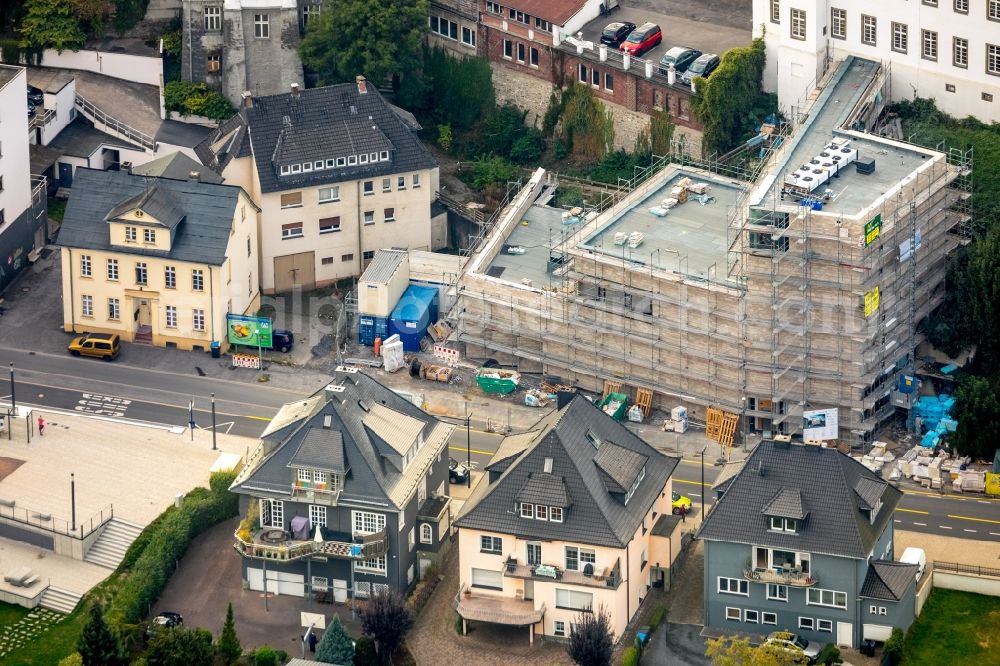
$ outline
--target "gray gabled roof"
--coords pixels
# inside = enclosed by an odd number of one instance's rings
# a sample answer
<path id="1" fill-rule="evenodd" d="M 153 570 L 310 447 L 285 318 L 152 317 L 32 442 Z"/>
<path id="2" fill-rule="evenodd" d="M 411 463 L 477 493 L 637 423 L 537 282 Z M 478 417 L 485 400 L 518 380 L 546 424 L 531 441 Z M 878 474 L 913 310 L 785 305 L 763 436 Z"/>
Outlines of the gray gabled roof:
<path id="1" fill-rule="evenodd" d="M 456 526 L 533 539 L 564 540 L 621 549 L 631 540 L 653 502 L 663 490 L 678 461 L 661 454 L 618 422 L 612 419 L 583 397 L 578 396 L 561 410 L 542 420 L 533 432 L 532 441 L 507 466 L 504 472 L 483 491 L 470 499 L 455 522 Z M 601 471 L 593 460 L 597 451 L 587 436 L 588 430 L 604 443 L 612 442 L 634 454 L 647 458 L 645 475 L 628 504 L 608 492 Z M 564 484 L 571 506 L 565 510 L 563 523 L 521 518 L 515 507 L 521 492 L 528 488 L 535 493 L 536 478 L 545 480 L 551 489 L 554 479 Z M 546 459 L 552 459 L 547 468 Z"/>
<path id="2" fill-rule="evenodd" d="M 303 90 L 296 97 L 288 93 L 253 98 L 251 107 L 242 107 L 236 115 L 194 149 L 200 160 L 220 173 L 232 158 L 253 154 L 262 193 L 291 190 L 434 168 L 438 164 L 407 124 L 384 99 L 371 83 L 366 84 L 366 93 L 360 93 L 357 83 L 351 83 Z M 361 154 L 390 151 L 390 160 L 280 176 L 280 166 L 284 164 L 346 157 L 345 150 L 356 150 Z"/>
<path id="3" fill-rule="evenodd" d="M 789 549 L 862 559 L 867 558 L 879 536 L 890 522 L 901 495 L 898 489 L 887 485 L 882 497 L 883 504 L 872 525 L 854 489 L 862 478 L 879 481 L 878 477 L 858 462 L 832 448 L 764 441 L 753 450 L 740 471 L 730 482 L 728 488 L 706 516 L 698 536 L 706 540 Z M 798 524 L 796 534 L 769 531 L 769 519 L 761 511 L 785 488 L 799 490 L 803 507 L 809 510 L 808 516 Z"/>
<path id="4" fill-rule="evenodd" d="M 408 259 L 408 252 L 404 250 L 380 249 L 376 253 L 359 280 L 359 285 L 370 284 L 385 284 L 393 277 L 403 262 Z"/>
<path id="5" fill-rule="evenodd" d="M 362 503 L 373 506 L 379 505 L 400 509 L 426 476 L 429 469 L 445 450 L 454 426 L 439 421 L 366 374 L 337 371 L 330 383 L 343 389 L 327 394 L 325 388 L 315 396 L 318 400 L 298 401 L 287 411 L 283 408 L 281 426 L 271 431 L 266 444 L 269 452 L 253 470 L 240 476 L 231 488 L 234 492 L 256 496 L 282 497 L 290 495 L 292 478 L 290 467 L 304 440 L 316 429 L 323 429 L 328 420 L 330 430 L 340 432 L 344 464 L 350 471 L 340 496 L 340 503 Z M 384 460 L 363 422 L 372 405 L 378 405 L 423 424 L 424 442 L 403 473 Z M 323 455 L 313 451 L 312 456 Z"/>
<path id="6" fill-rule="evenodd" d="M 343 440 L 341 432 L 330 428 L 309 426 L 306 431 L 297 449 L 290 459 L 288 466 L 292 468 L 305 468 L 344 474 L 348 471 L 345 458 Z"/>
<path id="7" fill-rule="evenodd" d="M 593 462 L 601 472 L 609 492 L 623 493 L 630 489 L 648 460 L 648 456 L 607 441 L 598 448 L 593 457 Z"/>
<path id="8" fill-rule="evenodd" d="M 858 496 L 862 508 L 869 509 L 875 507 L 881 498 L 888 484 L 880 479 L 874 479 L 866 477 L 860 477 L 855 484 L 854 491 Z"/>
<path id="9" fill-rule="evenodd" d="M 888 601 L 900 601 L 910 585 L 915 583 L 915 579 L 918 566 L 913 564 L 882 560 L 874 560 L 870 564 L 859 595 L 863 597 Z"/>
<path id="10" fill-rule="evenodd" d="M 184 219 L 185 215 L 176 199 L 163 187 L 154 182 L 151 186 L 136 195 L 125 200 L 113 208 L 105 217 L 108 222 L 120 221 L 121 216 L 134 210 L 142 211 L 144 219 L 138 221 L 126 220 L 138 224 L 155 225 L 173 229 Z"/>
<path id="11" fill-rule="evenodd" d="M 517 502 L 536 504 L 566 508 L 570 506 L 571 502 L 567 492 L 565 482 L 562 477 L 542 472 L 530 473 L 528 479 L 517 496 Z"/>
<path id="12" fill-rule="evenodd" d="M 123 203 L 144 195 L 150 188 L 150 179 L 120 171 L 106 171 L 77 167 L 74 177 L 74 184 L 59 233 L 58 244 L 64 247 L 170 258 L 175 260 L 220 266 L 224 263 L 236 208 L 242 190 L 236 186 L 164 179 L 153 181 L 170 199 L 184 219 L 176 225 L 169 251 L 114 245 L 110 244 L 110 230 L 105 218 Z M 175 215 L 158 208 L 159 215 Z"/>
<path id="13" fill-rule="evenodd" d="M 177 151 L 133 168 L 132 173 L 138 175 L 184 180 L 189 179 L 192 172 L 197 172 L 199 181 L 211 183 L 223 183 L 222 178 L 209 168 L 203 165 L 181 152 Z"/>
<path id="14" fill-rule="evenodd" d="M 766 516 L 771 516 L 801 520 L 805 518 L 808 514 L 808 510 L 805 506 L 799 489 L 786 487 L 780 489 L 771 500 L 761 509 L 761 513 Z"/>

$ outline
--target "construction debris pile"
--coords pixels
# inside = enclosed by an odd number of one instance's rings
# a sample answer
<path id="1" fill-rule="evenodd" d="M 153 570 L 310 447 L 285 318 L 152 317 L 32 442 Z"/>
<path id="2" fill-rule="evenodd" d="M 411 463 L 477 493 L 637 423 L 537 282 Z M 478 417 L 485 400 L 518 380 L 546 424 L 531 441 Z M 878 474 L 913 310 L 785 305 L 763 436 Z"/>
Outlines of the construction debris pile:
<path id="1" fill-rule="evenodd" d="M 876 445 L 882 453 L 881 458 L 884 463 L 895 462 L 889 474 L 889 480 L 897 481 L 903 478 L 911 480 L 927 488 L 940 489 L 950 485 L 953 490 L 964 492 L 983 492 L 985 488 L 985 471 L 970 469 L 971 457 L 954 457 L 944 450 L 934 451 L 921 446 L 910 448 L 900 459 L 895 459 L 890 452 L 885 451 L 885 444 L 877 441 Z M 868 455 L 861 461 L 872 469 L 882 469 L 878 462 L 880 455 Z M 871 463 L 879 466 L 871 467 L 865 459 L 871 458 Z"/>

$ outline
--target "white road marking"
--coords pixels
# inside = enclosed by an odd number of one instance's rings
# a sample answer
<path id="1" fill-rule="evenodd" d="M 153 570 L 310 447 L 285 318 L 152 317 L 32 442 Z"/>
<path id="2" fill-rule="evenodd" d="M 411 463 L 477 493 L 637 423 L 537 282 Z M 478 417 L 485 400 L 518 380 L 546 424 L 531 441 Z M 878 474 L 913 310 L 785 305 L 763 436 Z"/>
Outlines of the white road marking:
<path id="1" fill-rule="evenodd" d="M 82 393 L 77 405 L 74 407 L 75 411 L 96 415 L 115 417 L 121 417 L 125 415 L 128 407 L 133 401 L 117 397 L 98 394 L 86 393 Z"/>
<path id="2" fill-rule="evenodd" d="M 993 504 L 993 502 L 985 500 L 976 500 L 980 503 L 991 505 Z"/>
<path id="3" fill-rule="evenodd" d="M 971 533 L 976 533 L 976 530 L 965 528 L 964 527 L 963 531 Z"/>
<path id="4" fill-rule="evenodd" d="M 913 524 L 915 525 L 922 526 L 926 526 L 926 523 L 918 522 L 914 522 Z"/>
<path id="5" fill-rule="evenodd" d="M 897 523 L 902 523 L 902 521 L 898 519 L 895 519 L 894 522 Z"/>
<path id="6" fill-rule="evenodd" d="M 949 530 L 953 529 L 952 527 L 948 526 L 939 525 L 940 530 L 941 529 L 945 529 Z"/>
<path id="7" fill-rule="evenodd" d="M 989 532 L 990 535 L 996 536 L 1000 536 L 1000 533 L 994 532 Z"/>

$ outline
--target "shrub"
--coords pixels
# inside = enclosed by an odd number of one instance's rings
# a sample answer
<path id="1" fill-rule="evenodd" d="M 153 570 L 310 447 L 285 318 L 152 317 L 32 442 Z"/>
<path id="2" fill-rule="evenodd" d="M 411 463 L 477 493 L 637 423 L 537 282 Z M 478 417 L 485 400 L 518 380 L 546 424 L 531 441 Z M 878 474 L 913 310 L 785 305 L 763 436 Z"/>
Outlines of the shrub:
<path id="1" fill-rule="evenodd" d="M 170 81 L 164 88 L 164 103 L 167 110 L 177 112 L 183 115 L 199 115 L 218 120 L 227 119 L 235 113 L 234 109 L 222 95 L 210 89 L 206 84 L 184 81 Z"/>
<path id="2" fill-rule="evenodd" d="M 379 661 L 375 644 L 373 640 L 367 636 L 360 636 L 356 642 L 353 663 L 354 666 L 377 666 Z"/>
<path id="3" fill-rule="evenodd" d="M 494 184 L 503 185 L 510 181 L 516 180 L 519 171 L 518 167 L 498 156 L 493 156 L 477 160 L 474 165 L 474 173 L 472 185 L 477 190 L 481 191 Z"/>
<path id="4" fill-rule="evenodd" d="M 83 666 L 83 662 L 82 657 L 79 652 L 75 652 L 64 658 L 59 661 L 58 666 Z"/>
<path id="5" fill-rule="evenodd" d="M 278 652 L 274 649 L 268 646 L 262 646 L 255 651 L 253 655 L 253 666 L 278 666 Z"/>
<path id="6" fill-rule="evenodd" d="M 661 606 L 656 608 L 651 617 L 649 623 L 652 632 L 655 632 L 658 627 L 663 621 L 665 619 L 666 611 L 666 607 Z"/>
<path id="7" fill-rule="evenodd" d="M 839 649 L 835 644 L 827 643 L 817 656 L 815 664 L 832 665 L 842 663 L 841 654 Z"/>
<path id="8" fill-rule="evenodd" d="M 889 639 L 884 643 L 882 662 L 883 666 L 894 666 L 902 661 L 904 650 L 904 633 L 899 627 L 894 627 Z"/>
<path id="9" fill-rule="evenodd" d="M 625 649 L 622 660 L 622 666 L 639 666 L 641 653 L 635 646 Z"/>
<path id="10" fill-rule="evenodd" d="M 459 636 L 463 636 L 463 618 L 458 615 L 455 616 L 454 627 L 455 631 Z"/>

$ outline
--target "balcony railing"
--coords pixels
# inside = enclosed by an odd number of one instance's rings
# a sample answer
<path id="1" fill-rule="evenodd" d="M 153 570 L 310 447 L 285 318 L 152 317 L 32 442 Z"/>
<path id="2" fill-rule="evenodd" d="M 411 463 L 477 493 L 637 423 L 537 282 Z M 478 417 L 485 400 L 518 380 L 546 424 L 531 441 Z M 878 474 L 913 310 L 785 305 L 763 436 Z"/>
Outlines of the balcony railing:
<path id="1" fill-rule="evenodd" d="M 762 568 L 748 568 L 744 569 L 744 578 L 748 580 L 756 582 L 786 585 L 798 587 L 810 587 L 818 583 L 818 579 L 816 574 L 780 568 L 776 569 Z"/>
<path id="2" fill-rule="evenodd" d="M 513 559 L 508 559 L 505 563 L 504 575 L 508 577 L 543 581 L 548 580 L 555 580 L 568 584 L 605 588 L 617 588 L 621 583 L 620 567 L 618 560 L 612 568 L 596 569 L 594 573 L 590 575 L 577 571 L 569 571 L 550 565 L 530 565 L 522 564 Z"/>
<path id="3" fill-rule="evenodd" d="M 330 506 L 336 506 L 341 493 L 341 489 L 329 489 L 328 484 L 319 484 L 297 481 L 292 485 L 291 492 L 292 497 L 311 504 L 320 504 Z"/>
<path id="4" fill-rule="evenodd" d="M 351 560 L 368 560 L 384 554 L 388 552 L 387 534 L 385 530 L 372 534 L 355 534 L 352 541 L 336 540 L 328 540 L 320 541 L 291 539 L 288 532 L 277 528 L 264 528 L 253 533 L 249 540 L 245 540 L 238 529 L 234 534 L 234 547 L 243 557 L 288 562 L 314 556 L 323 556 Z"/>

